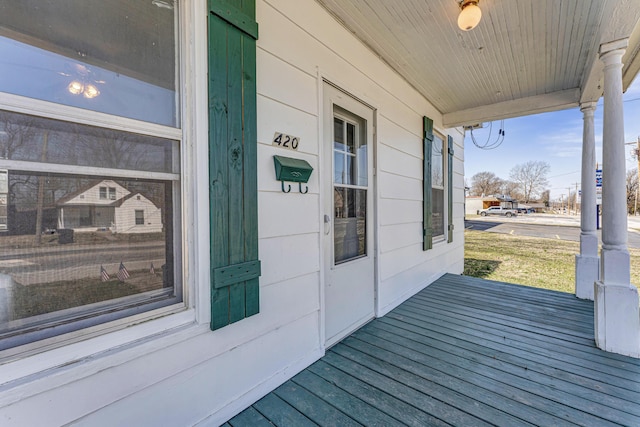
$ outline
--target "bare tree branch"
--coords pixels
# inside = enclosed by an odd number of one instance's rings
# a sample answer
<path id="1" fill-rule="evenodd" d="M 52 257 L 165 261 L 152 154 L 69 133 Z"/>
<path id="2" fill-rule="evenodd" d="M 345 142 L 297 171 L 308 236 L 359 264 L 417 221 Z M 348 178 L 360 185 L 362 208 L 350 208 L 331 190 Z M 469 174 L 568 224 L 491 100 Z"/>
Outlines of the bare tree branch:
<path id="1" fill-rule="evenodd" d="M 486 172 L 479 172 L 472 176 L 470 194 L 477 196 L 501 194 L 500 192 L 503 181 L 493 173 L 485 171 Z"/>
<path id="2" fill-rule="evenodd" d="M 510 172 L 510 179 L 519 185 L 519 188 L 523 195 L 524 199 L 524 203 L 528 203 L 542 193 L 543 189 L 548 186 L 548 181 L 547 176 L 550 170 L 550 167 L 548 163 L 543 161 L 530 161 L 523 164 L 520 164 L 513 167 Z"/>

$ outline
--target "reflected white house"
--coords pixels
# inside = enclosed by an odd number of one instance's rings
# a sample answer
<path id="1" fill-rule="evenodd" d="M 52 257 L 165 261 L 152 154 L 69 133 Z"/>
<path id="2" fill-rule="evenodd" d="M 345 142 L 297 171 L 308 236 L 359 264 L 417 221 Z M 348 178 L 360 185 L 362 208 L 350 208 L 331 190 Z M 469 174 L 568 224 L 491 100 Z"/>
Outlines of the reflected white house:
<path id="1" fill-rule="evenodd" d="M 133 193 L 112 180 L 102 180 L 79 190 L 62 198 L 57 202 L 58 222 L 58 229 L 72 229 L 76 231 L 84 231 L 109 230 L 114 233 L 150 233 L 162 231 L 162 212 L 153 202 L 139 192 Z"/>

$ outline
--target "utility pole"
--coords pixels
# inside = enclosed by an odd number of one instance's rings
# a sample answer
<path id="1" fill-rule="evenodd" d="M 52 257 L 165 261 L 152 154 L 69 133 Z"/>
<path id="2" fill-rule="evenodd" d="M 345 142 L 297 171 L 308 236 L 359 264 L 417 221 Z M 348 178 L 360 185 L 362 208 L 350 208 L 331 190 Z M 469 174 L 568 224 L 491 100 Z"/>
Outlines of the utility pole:
<path id="1" fill-rule="evenodd" d="M 638 209 L 638 197 L 639 193 L 638 189 L 640 188 L 640 136 L 638 136 L 636 142 L 627 143 L 624 145 L 631 145 L 636 144 L 637 146 L 632 152 L 633 157 L 635 157 L 637 161 L 637 171 L 638 181 L 636 189 L 635 201 L 634 210 L 634 215 L 637 215 Z"/>
<path id="2" fill-rule="evenodd" d="M 574 209 L 576 216 L 578 213 L 578 186 L 581 184 L 577 182 L 575 184 L 574 182 L 575 188 L 575 194 L 574 205 Z"/>
<path id="3" fill-rule="evenodd" d="M 571 215 L 571 189 L 572 188 L 568 187 L 567 205 L 567 214 L 570 215 Z"/>

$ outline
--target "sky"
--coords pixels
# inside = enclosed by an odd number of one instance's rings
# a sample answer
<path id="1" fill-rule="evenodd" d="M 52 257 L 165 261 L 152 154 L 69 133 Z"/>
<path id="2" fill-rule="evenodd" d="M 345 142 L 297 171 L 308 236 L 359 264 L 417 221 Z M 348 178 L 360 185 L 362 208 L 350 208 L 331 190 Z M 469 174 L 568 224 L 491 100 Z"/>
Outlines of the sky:
<path id="1" fill-rule="evenodd" d="M 566 199 L 570 187 L 574 193 L 577 182 L 579 190 L 581 178 L 581 159 L 583 124 L 583 115 L 578 107 L 567 110 L 545 113 L 505 120 L 503 128 L 505 134 L 502 144 L 492 150 L 482 150 L 474 145 L 467 130 L 465 137 L 465 184 L 470 187 L 472 176 L 477 173 L 487 171 L 495 173 L 498 177 L 507 180 L 513 167 L 531 160 L 547 162 L 550 166 L 548 177 L 552 200 L 559 199 L 563 194 Z M 625 142 L 636 142 L 640 132 L 640 78 L 636 78 L 623 97 Z M 598 101 L 595 114 L 596 161 L 602 166 L 602 141 L 603 107 L 602 98 Z M 490 135 L 488 128 L 474 130 L 474 136 L 479 145 L 496 140 L 501 125 L 501 121 L 495 121 Z M 637 162 L 631 155 L 631 150 L 637 146 L 630 145 L 626 147 L 626 168 L 631 171 L 637 167 Z"/>

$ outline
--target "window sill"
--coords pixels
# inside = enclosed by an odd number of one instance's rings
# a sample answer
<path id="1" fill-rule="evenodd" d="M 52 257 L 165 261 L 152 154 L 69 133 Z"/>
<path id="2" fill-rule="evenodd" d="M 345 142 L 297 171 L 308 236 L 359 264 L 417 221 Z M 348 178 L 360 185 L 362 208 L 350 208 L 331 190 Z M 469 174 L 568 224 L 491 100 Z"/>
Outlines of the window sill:
<path id="1" fill-rule="evenodd" d="M 134 319 L 127 318 L 46 340 L 43 347 L 42 342 L 7 350 L 0 355 L 0 391 L 33 382 L 46 376 L 57 377 L 55 383 L 63 384 L 122 362 L 123 357 L 116 356 L 123 350 L 128 350 L 126 359 L 134 358 L 146 353 L 150 350 L 139 345 L 144 342 L 163 341 L 162 346 L 168 344 L 162 339 L 180 330 L 200 329 L 195 320 L 195 309 L 185 309 L 183 303 L 146 313 Z M 0 406 L 8 404 L 7 399 L 13 400 L 8 394 L 24 396 L 24 393 L 4 393 L 0 397 Z M 73 369 L 73 373 L 63 378 L 57 374 Z M 26 348 L 35 344 L 41 344 L 36 348 Z M 40 390 L 32 390 L 26 394 L 36 393 Z M 180 337 L 169 337 L 173 341 Z"/>

